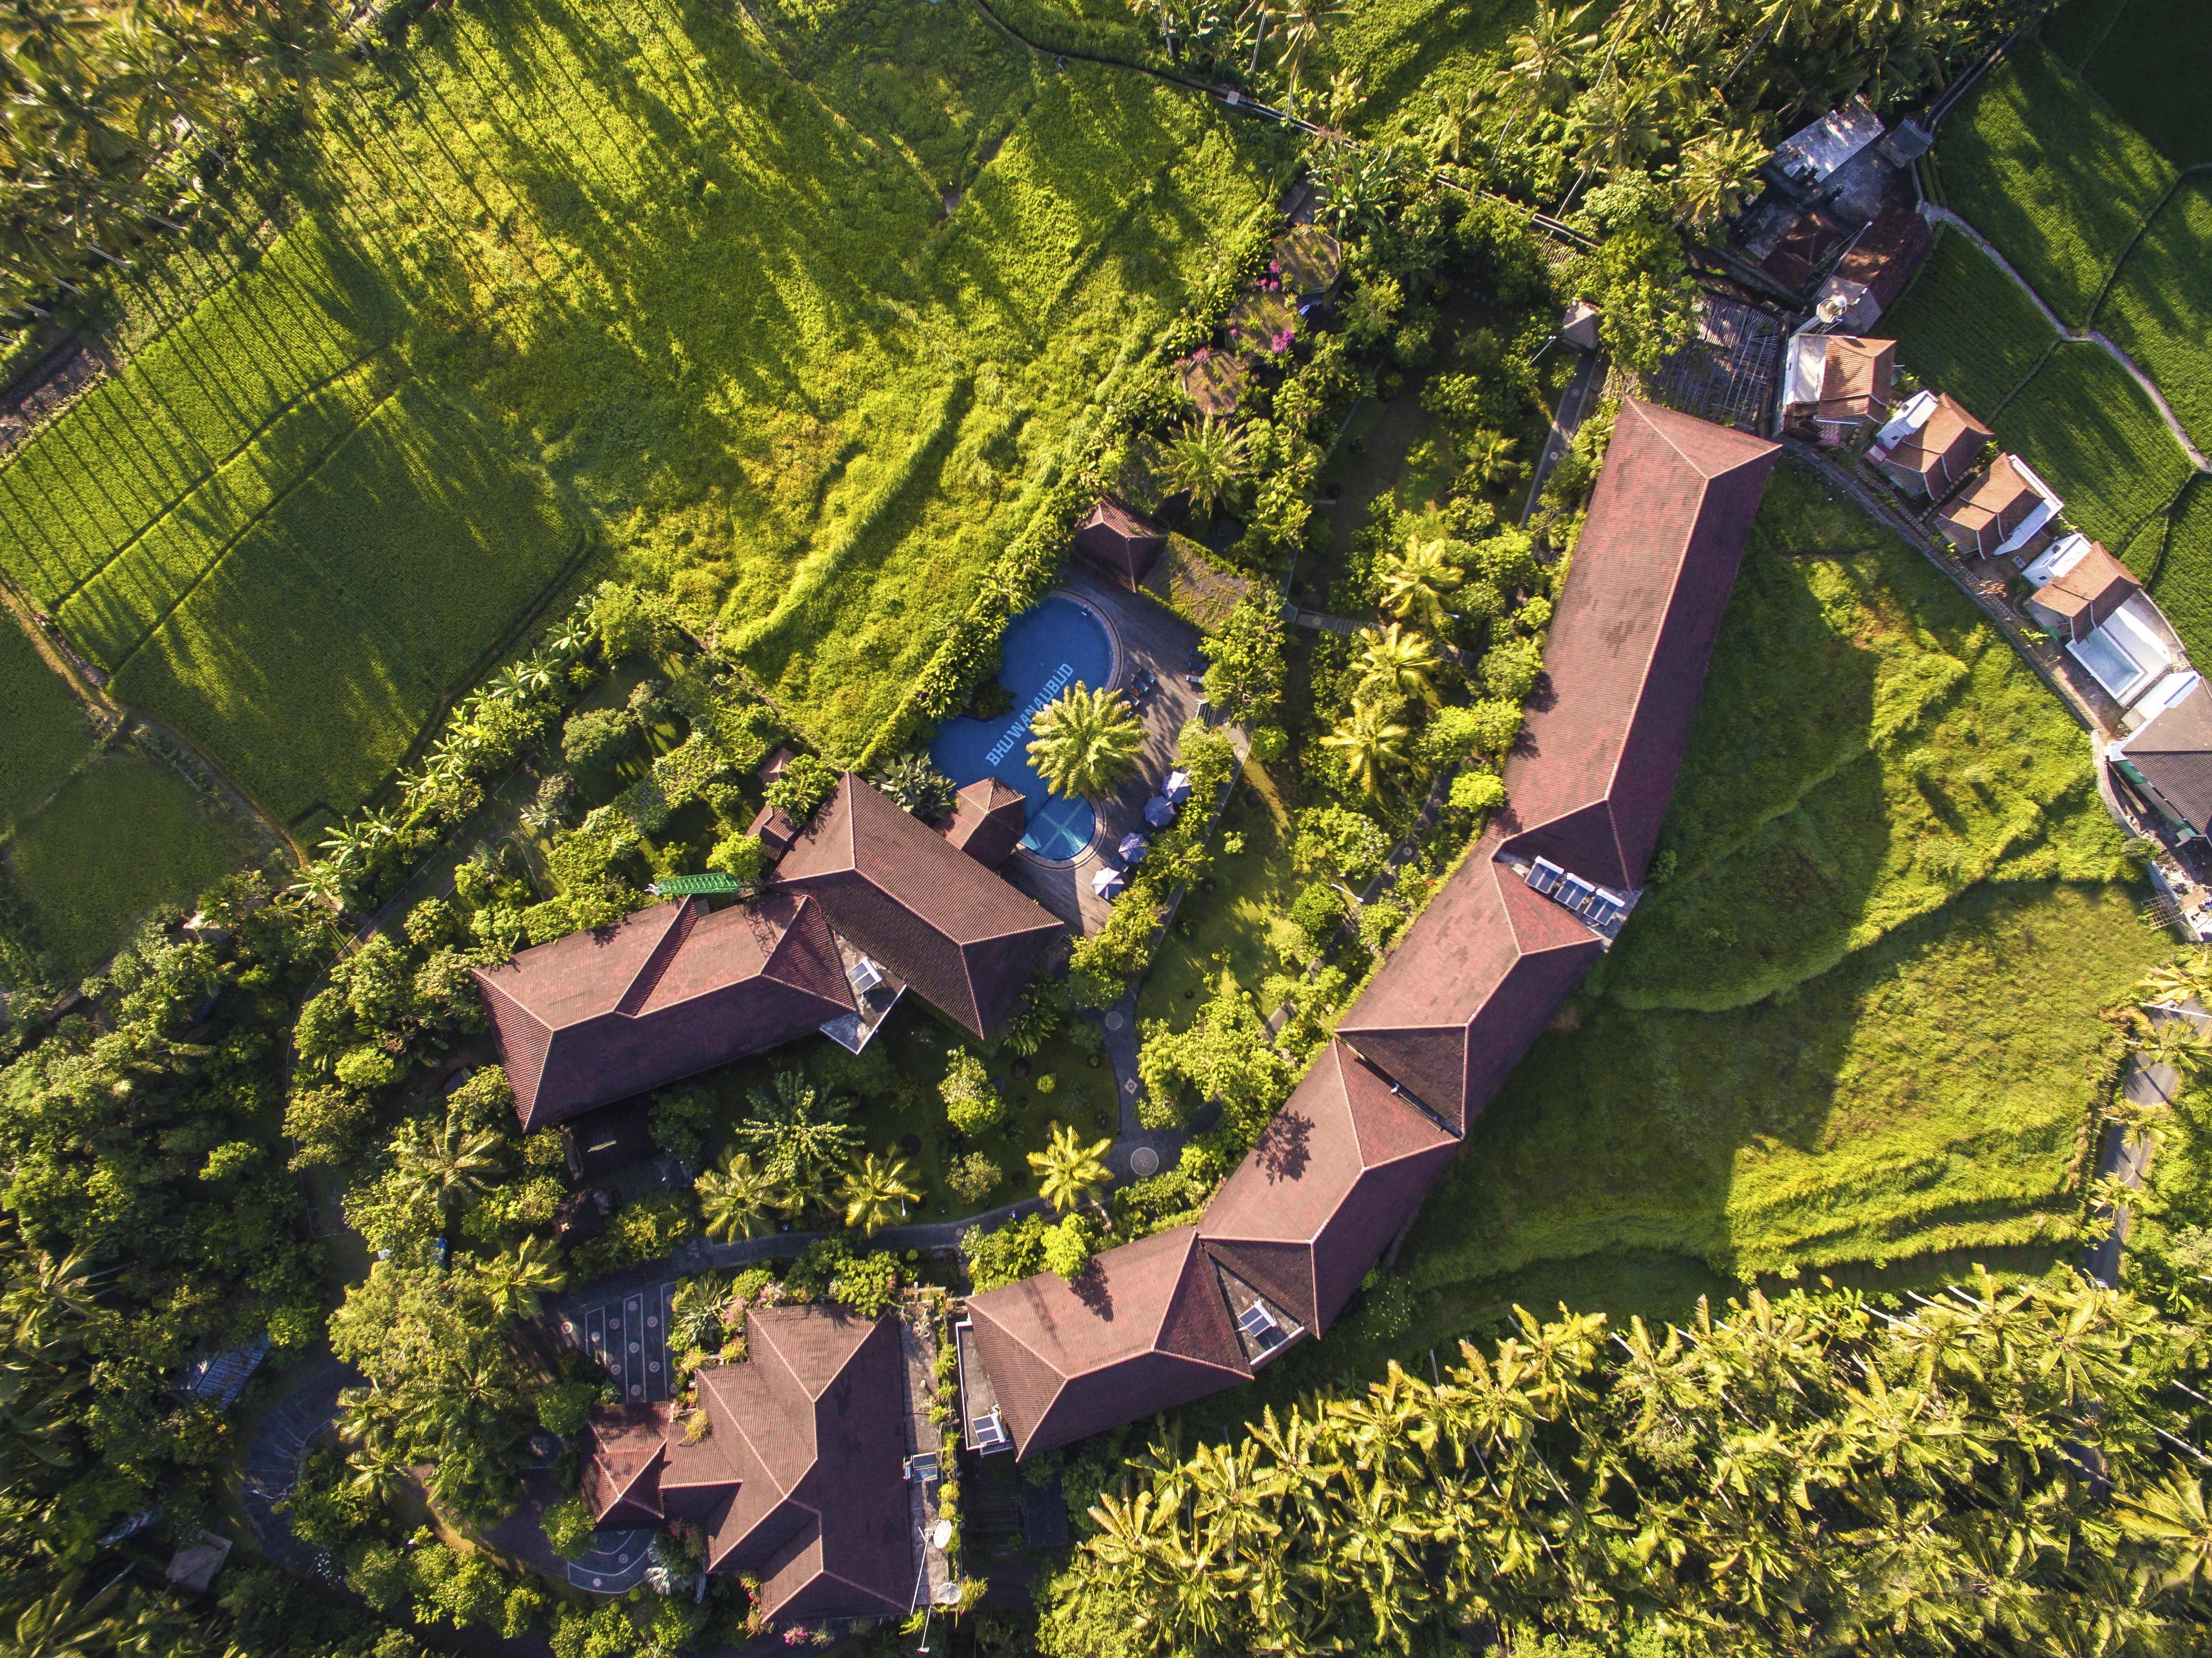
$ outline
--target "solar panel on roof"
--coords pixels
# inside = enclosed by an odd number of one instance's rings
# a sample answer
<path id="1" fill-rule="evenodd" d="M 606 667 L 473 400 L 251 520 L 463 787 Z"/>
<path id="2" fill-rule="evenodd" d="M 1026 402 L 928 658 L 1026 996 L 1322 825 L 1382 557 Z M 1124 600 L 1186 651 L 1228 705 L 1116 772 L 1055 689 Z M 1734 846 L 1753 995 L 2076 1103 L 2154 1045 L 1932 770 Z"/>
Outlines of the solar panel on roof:
<path id="1" fill-rule="evenodd" d="M 1270 1352 L 1285 1344 L 1290 1338 L 1266 1306 L 1255 1302 L 1238 1315 L 1237 1321 L 1239 1331 L 1261 1352 Z"/>
<path id="2" fill-rule="evenodd" d="M 1561 867 L 1547 859 L 1538 858 L 1526 876 L 1527 884 L 1540 894 L 1552 895 L 1565 877 L 1565 872 Z"/>

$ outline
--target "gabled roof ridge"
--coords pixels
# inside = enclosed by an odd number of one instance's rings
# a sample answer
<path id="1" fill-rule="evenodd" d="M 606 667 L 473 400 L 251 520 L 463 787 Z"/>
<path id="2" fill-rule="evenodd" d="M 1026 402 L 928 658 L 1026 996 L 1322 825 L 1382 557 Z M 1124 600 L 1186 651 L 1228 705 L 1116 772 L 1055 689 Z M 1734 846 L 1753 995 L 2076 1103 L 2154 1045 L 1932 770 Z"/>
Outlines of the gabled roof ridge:
<path id="1" fill-rule="evenodd" d="M 683 948 L 697 920 L 698 911 L 696 901 L 687 896 L 678 901 L 666 925 L 609 1011 L 627 1017 L 635 1017 Z"/>
<path id="2" fill-rule="evenodd" d="M 1721 442 L 1729 436 L 1746 436 L 1731 428 L 1721 427 L 1634 398 L 1623 400 L 1622 411 L 1638 415 L 1647 427 L 1680 456 L 1708 484 L 1765 458 L 1763 449 L 1709 470 L 1711 462 L 1694 450 L 1685 446 L 1674 434 L 1679 429 L 1686 438 L 1693 428 L 1707 441 L 1717 441 L 1707 434 L 1718 434 Z M 1662 411 L 1674 417 L 1664 422 L 1653 416 Z"/>

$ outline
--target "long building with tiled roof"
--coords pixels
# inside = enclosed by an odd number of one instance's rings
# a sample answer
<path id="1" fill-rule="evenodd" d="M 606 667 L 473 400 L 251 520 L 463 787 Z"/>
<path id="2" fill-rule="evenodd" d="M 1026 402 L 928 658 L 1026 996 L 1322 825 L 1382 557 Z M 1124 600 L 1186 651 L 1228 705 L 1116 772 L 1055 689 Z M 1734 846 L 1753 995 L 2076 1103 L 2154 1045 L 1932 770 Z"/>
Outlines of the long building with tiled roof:
<path id="1" fill-rule="evenodd" d="M 1029 1454 L 1213 1393 L 1336 1317 L 1456 1151 L 1467 1128 L 1612 940 L 1637 899 L 1678 772 L 1710 658 L 1777 445 L 1633 400 L 1622 405 L 1546 647 L 1547 683 L 1533 700 L 1525 738 L 1504 768 L 1509 806 L 1431 900 L 1339 1026 L 1331 1045 L 1195 1225 L 1104 1251 L 1073 1285 L 1049 1273 L 972 1297 L 962 1344 L 966 1443 Z"/>
<path id="2" fill-rule="evenodd" d="M 489 1015 L 524 1129 L 533 1130 L 788 1042 L 854 1010 L 855 1001 L 823 906 L 801 896 L 772 894 L 753 902 L 709 914 L 689 898 L 651 907 L 605 928 L 580 932 L 532 949 L 473 974 Z"/>

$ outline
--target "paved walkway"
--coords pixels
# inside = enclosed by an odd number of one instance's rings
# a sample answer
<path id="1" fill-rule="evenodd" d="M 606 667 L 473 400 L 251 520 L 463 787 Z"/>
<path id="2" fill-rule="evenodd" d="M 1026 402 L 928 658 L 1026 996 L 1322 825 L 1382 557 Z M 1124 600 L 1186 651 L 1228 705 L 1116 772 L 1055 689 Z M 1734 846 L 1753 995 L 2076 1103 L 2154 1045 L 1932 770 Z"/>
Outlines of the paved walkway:
<path id="1" fill-rule="evenodd" d="M 269 1558 L 296 1577 L 332 1582 L 330 1561 L 299 1540 L 275 1507 L 293 1492 L 307 1449 L 335 1423 L 340 1391 L 363 1382 L 359 1371 L 333 1357 L 326 1357 L 301 1373 L 290 1394 L 263 1418 L 248 1448 L 242 1474 L 241 1501 L 252 1533 Z"/>
<path id="2" fill-rule="evenodd" d="M 2115 1177 L 2124 1188 L 2140 1188 L 2148 1173 L 2155 1143 L 2149 1133 L 2132 1133 L 2119 1124 L 2109 1126 L 2100 1145 L 2096 1174 L 2099 1178 Z M 2166 1061 L 2146 1063 L 2141 1054 L 2130 1054 L 2122 1085 L 2123 1097 L 2137 1106 L 2169 1107 L 2181 1090 L 2183 1079 L 2178 1066 Z M 2122 1257 L 2130 1218 L 2126 1205 L 2100 1208 L 2096 1218 L 2110 1223 L 2108 1236 L 2084 1254 L 2083 1266 L 2089 1275 L 2109 1289 L 2118 1287 Z M 2179 1009 L 2160 1005 L 2143 1009 L 2154 1024 L 2183 1018 L 2201 1029 L 2205 1010 L 2193 999 Z"/>
<path id="3" fill-rule="evenodd" d="M 2126 353 L 2100 331 L 2073 330 L 2059 318 L 2035 288 L 1972 223 L 1948 208 L 1923 200 L 1920 212 L 1932 222 L 1953 228 L 1972 241 L 2032 301 L 2050 327 L 2068 343 L 2092 343 L 2107 353 L 2126 371 L 2152 402 L 2172 436 L 2197 471 L 2212 474 L 2212 462 L 2197 448 L 2151 377 Z"/>
<path id="4" fill-rule="evenodd" d="M 1537 509 L 1544 485 L 1557 463 L 1565 455 L 1574 435 L 1601 394 L 1607 380 L 1605 354 L 1601 350 L 1586 354 L 1562 397 L 1555 417 L 1532 474 L 1522 522 L 1527 524 Z"/>

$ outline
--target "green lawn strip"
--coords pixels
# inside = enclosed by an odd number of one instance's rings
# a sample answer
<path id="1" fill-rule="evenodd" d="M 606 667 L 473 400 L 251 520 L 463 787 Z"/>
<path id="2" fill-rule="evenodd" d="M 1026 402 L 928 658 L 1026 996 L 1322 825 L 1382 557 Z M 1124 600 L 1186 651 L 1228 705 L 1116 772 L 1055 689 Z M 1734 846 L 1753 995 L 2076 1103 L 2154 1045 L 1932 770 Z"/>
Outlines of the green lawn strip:
<path id="1" fill-rule="evenodd" d="M 1359 77 L 1367 96 L 1364 126 L 1379 127 L 1385 118 L 1401 117 L 1419 126 L 1434 112 L 1428 95 L 1439 88 L 1452 89 L 1471 84 L 1478 78 L 1485 55 L 1504 46 L 1509 31 L 1525 24 L 1529 8 L 1519 0 L 1473 0 L 1473 3 L 1448 3 L 1446 0 L 1367 0 L 1366 3 L 1346 9 L 1331 25 L 1330 42 L 1340 64 Z M 1310 91 L 1301 103 L 1301 112 L 1317 118 Z"/>
<path id="2" fill-rule="evenodd" d="M 39 653 L 11 613 L 0 616 L 0 837 L 15 828 L 23 815 L 62 783 L 94 749 L 93 732 L 82 705 Z"/>
<path id="3" fill-rule="evenodd" d="M 1196 1004 L 1209 998 L 1225 978 L 1255 997 L 1267 975 L 1282 970 L 1276 947 L 1291 932 L 1286 914 L 1304 881 L 1291 867 L 1289 821 L 1264 768 L 1248 767 L 1223 813 L 1220 834 L 1243 836 L 1242 850 L 1217 855 L 1208 882 L 1186 894 L 1143 985 L 1139 1005 L 1139 1019 L 1162 1018 L 1176 1026 L 1187 1025 Z"/>
<path id="4" fill-rule="evenodd" d="M 1947 203 L 1991 241 L 2057 313 L 2075 328 L 2085 325 L 2109 271 L 2172 182 L 2173 167 L 2065 67 L 2044 51 L 2029 49 L 2010 53 L 1945 125 L 1935 156 Z"/>
<path id="5" fill-rule="evenodd" d="M 2212 173 L 2184 179 L 2123 263 L 2096 319 L 2096 326 L 2148 373 L 2201 451 L 2212 448 Z"/>
<path id="6" fill-rule="evenodd" d="M 2026 380 L 2051 349 L 2055 335 L 2027 295 L 1966 238 L 1946 228 L 1938 230 L 1935 248 L 1904 296 L 1884 319 L 1881 331 L 1899 341 L 1899 358 L 1924 385 L 1949 393 L 1985 421 Z"/>
<path id="7" fill-rule="evenodd" d="M 1729 1276 L 2051 1242 L 2070 1214 L 2069 1158 L 2089 1095 L 2083 1064 L 2106 1035 L 2097 1015 L 2165 951 L 2119 875 L 2119 836 L 2090 787 L 2086 740 L 2056 701 L 1928 561 L 1836 501 L 1811 474 L 1787 466 L 1773 477 L 1726 617 L 1662 847 L 1674 871 L 1651 886 L 1618 944 L 1473 1129 L 1464 1157 L 1428 1202 L 1400 1265 L 1461 1313 L 1556 1280 L 1561 1262 L 1600 1254 L 1685 1258 Z M 2051 992 L 2023 1018 L 2019 990 L 2030 982 Z"/>
<path id="8" fill-rule="evenodd" d="M 2212 33 L 2196 0 L 2076 0 L 2044 26 L 2045 39 L 2130 124 L 2179 167 L 2212 161 Z"/>
<path id="9" fill-rule="evenodd" d="M 6 844 L 4 856 L 16 890 L 27 898 L 39 924 L 41 941 L 58 960 L 66 981 L 90 972 L 112 953 L 140 916 L 162 904 L 188 905 L 206 887 L 234 869 L 251 853 L 251 843 L 239 828 L 199 797 L 173 769 L 127 749 L 112 750 L 76 773 Z"/>
<path id="10" fill-rule="evenodd" d="M 2152 577 L 2150 592 L 2194 656 L 2212 661 L 2212 481 L 2200 476 L 2192 481 L 2177 505 L 2168 527 L 2153 524 L 2128 550 L 2127 563 L 2140 574 Z"/>
<path id="11" fill-rule="evenodd" d="M 391 320 L 370 279 L 309 222 L 280 240 L 257 267 L 227 283 L 14 454 L 0 473 L 0 561 L 43 602 L 52 606 L 97 573 L 301 398 L 343 374 L 384 339 Z"/>

